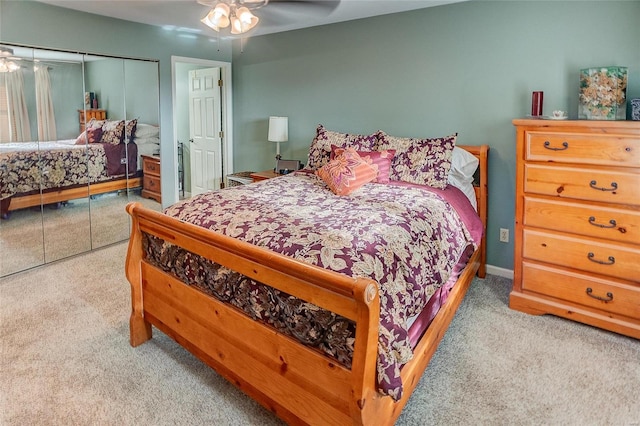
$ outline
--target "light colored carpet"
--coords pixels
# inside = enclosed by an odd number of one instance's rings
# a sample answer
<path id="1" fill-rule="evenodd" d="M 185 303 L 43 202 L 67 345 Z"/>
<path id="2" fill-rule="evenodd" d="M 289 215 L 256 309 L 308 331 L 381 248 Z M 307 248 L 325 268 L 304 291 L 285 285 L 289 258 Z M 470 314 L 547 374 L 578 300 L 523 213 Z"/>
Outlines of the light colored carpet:
<path id="1" fill-rule="evenodd" d="M 42 210 L 38 207 L 21 209 L 11 212 L 9 219 L 0 220 L 0 249 L 11 256 L 0 256 L 0 277 L 71 256 L 128 239 L 130 224 L 130 220 L 124 208 L 129 201 L 140 201 L 145 207 L 157 210 L 161 209 L 161 204 L 151 199 L 141 198 L 139 190 L 130 190 L 128 197 L 124 191 L 116 191 L 87 198 L 76 199 L 62 204 L 56 209 L 46 205 Z"/>
<path id="2" fill-rule="evenodd" d="M 1 394 L 0 425 L 280 425 L 280 421 L 156 329 L 152 340 L 134 349 L 128 344 L 129 285 L 124 276 L 125 243 L 116 245 L 0 279 Z M 422 379 L 399 420 L 397 425 L 449 425 L 453 424 L 530 425 L 552 424 L 573 425 L 640 425 L 640 341 L 550 316 L 535 317 L 507 309 L 510 280 L 492 276 L 485 280 L 476 279 Z"/>

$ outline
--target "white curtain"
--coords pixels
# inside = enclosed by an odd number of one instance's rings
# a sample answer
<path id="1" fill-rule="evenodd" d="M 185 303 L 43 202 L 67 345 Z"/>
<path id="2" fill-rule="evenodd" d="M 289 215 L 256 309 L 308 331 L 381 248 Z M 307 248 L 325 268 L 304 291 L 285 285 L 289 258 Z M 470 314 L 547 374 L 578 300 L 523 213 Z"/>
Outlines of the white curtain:
<path id="1" fill-rule="evenodd" d="M 9 121 L 11 128 L 11 142 L 31 141 L 30 124 L 26 101 L 24 93 L 24 80 L 22 71 L 5 73 L 4 72 L 8 107 Z"/>
<path id="2" fill-rule="evenodd" d="M 38 123 L 38 141 L 49 141 L 56 140 L 56 130 L 55 117 L 51 92 L 50 76 L 47 67 L 38 67 L 35 72 L 36 88 L 36 100 Z"/>

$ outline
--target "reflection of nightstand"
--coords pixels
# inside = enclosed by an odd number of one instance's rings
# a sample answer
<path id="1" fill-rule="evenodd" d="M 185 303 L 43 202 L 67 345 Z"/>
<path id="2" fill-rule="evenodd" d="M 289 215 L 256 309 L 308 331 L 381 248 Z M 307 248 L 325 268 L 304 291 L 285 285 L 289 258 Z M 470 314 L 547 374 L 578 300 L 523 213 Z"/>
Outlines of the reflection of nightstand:
<path id="1" fill-rule="evenodd" d="M 143 169 L 143 189 L 141 195 L 145 198 L 150 198 L 160 203 L 161 203 L 161 188 L 160 165 L 160 156 L 154 156 L 142 155 Z"/>
<path id="2" fill-rule="evenodd" d="M 78 110 L 79 116 L 79 125 L 81 134 L 85 129 L 85 124 L 89 122 L 91 119 L 102 120 L 106 120 L 106 110 L 102 109 L 82 109 Z"/>
<path id="3" fill-rule="evenodd" d="M 251 174 L 250 176 L 253 180 L 253 182 L 257 182 L 259 181 L 277 177 L 281 176 L 280 174 L 276 173 L 272 170 L 268 170 L 266 171 L 256 172 Z"/>

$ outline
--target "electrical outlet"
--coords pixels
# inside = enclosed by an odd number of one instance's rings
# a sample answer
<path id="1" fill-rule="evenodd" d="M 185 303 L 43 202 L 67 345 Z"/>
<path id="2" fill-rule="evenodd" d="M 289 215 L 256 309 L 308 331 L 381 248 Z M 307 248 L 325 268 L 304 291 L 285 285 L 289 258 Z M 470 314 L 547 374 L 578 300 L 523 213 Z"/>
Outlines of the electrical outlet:
<path id="1" fill-rule="evenodd" d="M 509 241 L 509 229 L 505 228 L 500 228 L 499 241 L 501 242 L 508 243 Z"/>

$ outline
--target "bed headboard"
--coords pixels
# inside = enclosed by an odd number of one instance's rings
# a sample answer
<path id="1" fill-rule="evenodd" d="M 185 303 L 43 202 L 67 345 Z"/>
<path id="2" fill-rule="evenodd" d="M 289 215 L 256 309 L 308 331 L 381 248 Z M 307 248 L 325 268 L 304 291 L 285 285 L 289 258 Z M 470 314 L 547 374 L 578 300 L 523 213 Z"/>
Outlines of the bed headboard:
<path id="1" fill-rule="evenodd" d="M 484 277 L 486 270 L 486 243 L 487 221 L 488 199 L 488 158 L 489 146 L 485 144 L 477 146 L 461 145 L 457 147 L 464 149 L 479 159 L 479 164 L 474 183 L 474 187 L 476 195 L 477 206 L 477 210 L 484 227 L 484 232 L 481 244 L 481 264 L 478 273 L 479 277 Z"/>

